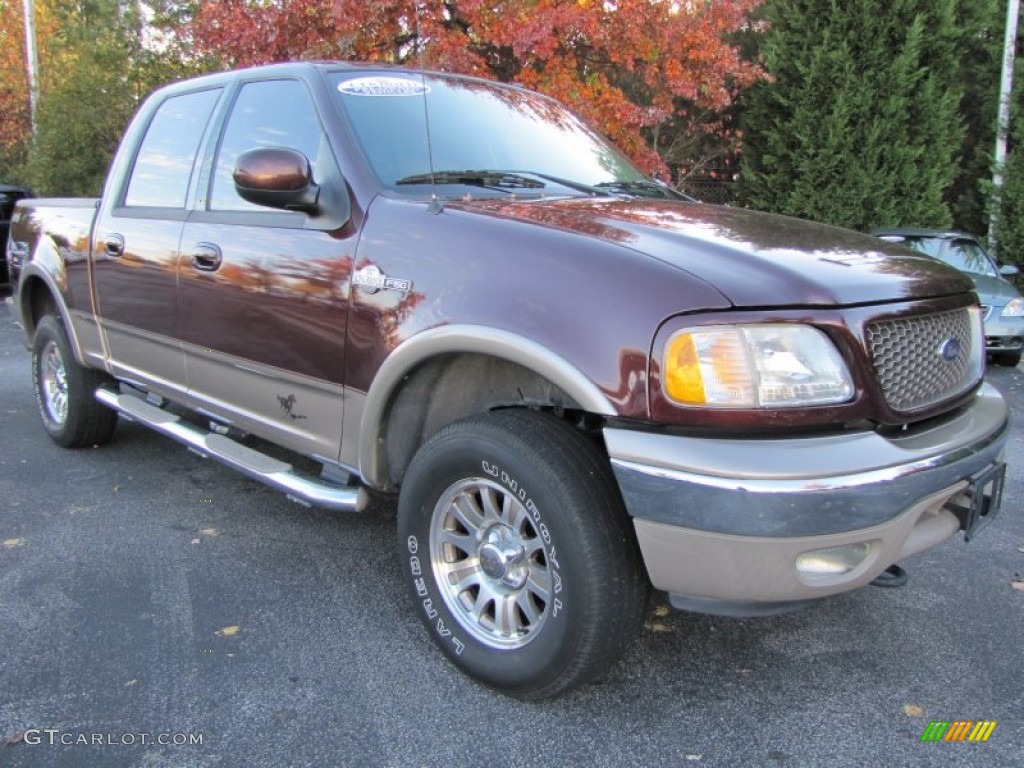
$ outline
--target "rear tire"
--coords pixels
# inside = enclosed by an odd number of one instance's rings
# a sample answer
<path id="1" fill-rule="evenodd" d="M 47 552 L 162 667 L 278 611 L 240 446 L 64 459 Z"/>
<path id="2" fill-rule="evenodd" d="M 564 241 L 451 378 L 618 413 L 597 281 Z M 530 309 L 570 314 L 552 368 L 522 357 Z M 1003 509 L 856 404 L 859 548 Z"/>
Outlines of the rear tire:
<path id="1" fill-rule="evenodd" d="M 44 428 L 52 439 L 61 446 L 71 448 L 100 445 L 109 441 L 117 422 L 117 414 L 96 401 L 94 393 L 99 386 L 113 382 L 111 378 L 103 372 L 81 366 L 75 359 L 63 325 L 55 316 L 47 315 L 38 323 L 33 341 L 32 360 L 33 383 L 37 405 Z"/>
<path id="2" fill-rule="evenodd" d="M 596 677 L 619 658 L 639 631 L 648 589 L 635 539 L 607 458 L 574 427 L 551 416 L 531 411 L 507 410 L 472 417 L 450 425 L 429 439 L 416 454 L 404 479 L 398 507 L 399 555 L 419 614 L 434 641 L 459 669 L 492 687 L 519 698 L 536 699 L 557 695 Z"/>

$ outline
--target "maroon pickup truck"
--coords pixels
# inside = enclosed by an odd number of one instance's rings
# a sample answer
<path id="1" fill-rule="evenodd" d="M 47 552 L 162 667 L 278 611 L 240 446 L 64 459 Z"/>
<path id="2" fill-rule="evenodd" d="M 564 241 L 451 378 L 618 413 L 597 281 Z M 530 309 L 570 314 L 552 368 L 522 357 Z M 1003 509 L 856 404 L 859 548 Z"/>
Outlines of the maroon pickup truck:
<path id="1" fill-rule="evenodd" d="M 984 382 L 984 340 L 978 302 L 970 281 L 944 265 L 868 236 L 782 217 L 695 203 L 646 178 L 589 128 L 551 99 L 514 87 L 443 74 L 336 63 L 303 63 L 213 75 L 161 88 L 139 110 L 113 162 L 101 200 L 24 200 L 14 212 L 9 252 L 16 313 L 25 330 L 42 424 L 65 447 L 93 446 L 110 439 L 120 413 L 312 505 L 358 512 L 371 490 L 398 493 L 398 552 L 415 606 L 434 640 L 458 667 L 495 688 L 528 699 L 554 695 L 595 676 L 620 656 L 641 623 L 649 587 L 666 592 L 676 608 L 738 616 L 775 613 L 869 584 L 901 560 L 963 531 L 968 539 L 998 512 L 1008 419 L 1002 397 Z"/>

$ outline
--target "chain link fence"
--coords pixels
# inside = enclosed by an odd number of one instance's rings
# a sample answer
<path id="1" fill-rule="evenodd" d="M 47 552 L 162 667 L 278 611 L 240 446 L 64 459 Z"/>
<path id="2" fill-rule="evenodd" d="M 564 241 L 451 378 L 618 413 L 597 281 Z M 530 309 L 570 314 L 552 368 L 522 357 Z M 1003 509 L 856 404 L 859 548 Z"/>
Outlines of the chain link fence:
<path id="1" fill-rule="evenodd" d="M 677 190 L 706 203 L 728 205 L 734 203 L 736 198 L 736 186 L 734 182 L 710 180 L 697 180 L 687 179 L 678 184 Z"/>

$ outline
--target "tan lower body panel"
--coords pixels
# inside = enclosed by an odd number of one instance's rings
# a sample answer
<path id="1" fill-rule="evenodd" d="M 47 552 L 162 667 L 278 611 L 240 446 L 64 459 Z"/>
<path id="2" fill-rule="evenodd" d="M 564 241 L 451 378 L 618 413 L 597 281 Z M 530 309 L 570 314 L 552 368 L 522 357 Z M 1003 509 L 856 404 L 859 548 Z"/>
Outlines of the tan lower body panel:
<path id="1" fill-rule="evenodd" d="M 655 588 L 674 594 L 713 600 L 749 603 L 809 600 L 848 591 L 868 584 L 890 565 L 903 558 L 932 547 L 953 535 L 959 529 L 959 520 L 943 506 L 965 489 L 967 483 L 959 483 L 926 498 L 889 522 L 860 530 L 827 535 L 784 538 L 737 536 L 688 529 L 638 518 L 634 519 L 638 539 L 651 582 Z M 807 578 L 796 569 L 797 557 L 806 552 L 858 543 L 868 544 L 868 553 L 856 567 L 844 574 Z"/>

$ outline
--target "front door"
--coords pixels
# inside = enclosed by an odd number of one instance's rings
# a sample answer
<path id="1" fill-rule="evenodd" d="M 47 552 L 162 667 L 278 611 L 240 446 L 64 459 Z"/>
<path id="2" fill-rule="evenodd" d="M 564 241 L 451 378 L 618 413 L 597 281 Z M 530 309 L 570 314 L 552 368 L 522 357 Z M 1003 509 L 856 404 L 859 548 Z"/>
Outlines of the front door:
<path id="1" fill-rule="evenodd" d="M 296 79 L 247 82 L 240 87 L 224 128 L 202 209 L 194 212 L 184 226 L 179 267 L 180 324 L 192 400 L 238 425 L 301 453 L 337 459 L 342 432 L 344 351 L 355 232 L 353 227 L 323 230 L 316 216 L 255 206 L 237 196 L 231 174 L 238 154 L 262 146 L 283 146 L 299 150 L 312 162 L 315 180 L 341 182 L 316 109 L 305 85 Z"/>

